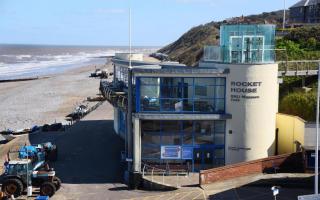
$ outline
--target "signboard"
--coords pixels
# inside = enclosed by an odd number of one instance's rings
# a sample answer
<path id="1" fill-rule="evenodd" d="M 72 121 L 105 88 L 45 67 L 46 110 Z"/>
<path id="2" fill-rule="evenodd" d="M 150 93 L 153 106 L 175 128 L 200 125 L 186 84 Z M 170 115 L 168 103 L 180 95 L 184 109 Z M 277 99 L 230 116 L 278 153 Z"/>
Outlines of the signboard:
<path id="1" fill-rule="evenodd" d="M 192 160 L 193 158 L 193 147 L 182 147 L 182 159 L 187 160 Z"/>
<path id="2" fill-rule="evenodd" d="M 161 159 L 181 159 L 181 146 L 176 146 L 177 145 L 173 146 L 161 146 Z"/>
<path id="3" fill-rule="evenodd" d="M 246 82 L 238 81 L 231 81 L 231 101 L 236 102 L 240 102 L 241 99 L 259 99 L 260 97 L 258 93 L 259 88 L 261 88 L 262 84 L 263 83 L 258 81 L 256 82 L 250 82 L 244 81 Z"/>
<path id="4" fill-rule="evenodd" d="M 313 195 L 308 195 L 302 196 L 298 196 L 298 200 L 319 200 L 320 199 L 320 195 L 315 195 L 317 194 Z"/>

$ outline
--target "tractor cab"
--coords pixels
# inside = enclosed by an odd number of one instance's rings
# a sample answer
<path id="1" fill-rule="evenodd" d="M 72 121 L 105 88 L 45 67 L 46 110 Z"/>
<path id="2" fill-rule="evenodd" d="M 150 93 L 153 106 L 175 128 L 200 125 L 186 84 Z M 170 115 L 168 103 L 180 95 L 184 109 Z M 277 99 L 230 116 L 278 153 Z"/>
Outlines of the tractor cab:
<path id="1" fill-rule="evenodd" d="M 40 194 L 44 196 L 53 196 L 55 192 L 59 189 L 61 185 L 61 181 L 56 175 L 55 171 L 47 165 L 35 165 L 35 167 L 30 159 L 23 159 L 21 160 L 17 160 L 9 161 L 6 166 L 5 173 L 3 177 L 2 189 L 1 190 L 8 196 L 14 195 L 16 197 L 20 196 L 24 190 L 25 191 L 28 186 L 39 187 L 40 189 Z"/>
<path id="2" fill-rule="evenodd" d="M 9 162 L 5 167 L 5 176 L 16 176 L 23 177 L 26 181 L 27 179 L 27 170 L 28 172 L 28 178 L 31 178 L 31 174 L 32 174 L 33 167 L 32 163 L 30 159 L 23 159 L 25 160 L 21 160 L 9 161 Z"/>

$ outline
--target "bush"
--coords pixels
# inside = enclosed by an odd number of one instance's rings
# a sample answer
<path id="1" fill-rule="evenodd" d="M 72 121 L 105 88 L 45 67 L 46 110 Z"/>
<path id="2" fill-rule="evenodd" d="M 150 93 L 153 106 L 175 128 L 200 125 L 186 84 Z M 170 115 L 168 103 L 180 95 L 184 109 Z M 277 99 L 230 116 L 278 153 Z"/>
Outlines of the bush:
<path id="1" fill-rule="evenodd" d="M 310 121 L 315 121 L 316 115 L 316 110 L 317 100 L 316 93 L 311 91 L 312 92 L 305 93 L 301 92 L 297 92 L 291 93 L 286 96 L 281 100 L 279 110 L 282 113 L 299 116 L 305 120 Z"/>

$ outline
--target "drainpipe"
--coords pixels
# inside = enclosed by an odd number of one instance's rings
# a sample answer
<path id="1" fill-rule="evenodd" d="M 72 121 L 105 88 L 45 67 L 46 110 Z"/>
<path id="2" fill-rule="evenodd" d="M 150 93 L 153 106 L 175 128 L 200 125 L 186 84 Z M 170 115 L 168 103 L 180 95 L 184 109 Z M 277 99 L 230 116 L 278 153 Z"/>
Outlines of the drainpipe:
<path id="1" fill-rule="evenodd" d="M 132 96 L 132 68 L 130 65 L 128 68 L 128 94 L 127 99 L 128 97 L 127 114 L 127 135 L 128 141 L 127 139 L 128 145 L 128 155 L 127 155 L 129 159 L 128 162 L 128 171 L 131 172 L 132 170 L 133 147 L 133 141 L 132 122 L 132 103 L 133 105 Z"/>
<path id="2" fill-rule="evenodd" d="M 113 62 L 113 86 L 117 85 L 116 84 L 116 66 Z"/>

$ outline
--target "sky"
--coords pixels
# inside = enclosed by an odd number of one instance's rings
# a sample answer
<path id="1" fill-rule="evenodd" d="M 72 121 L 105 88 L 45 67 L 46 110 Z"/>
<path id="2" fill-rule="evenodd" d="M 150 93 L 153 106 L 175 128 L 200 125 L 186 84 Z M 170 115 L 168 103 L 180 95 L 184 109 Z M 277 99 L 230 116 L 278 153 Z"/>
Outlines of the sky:
<path id="1" fill-rule="evenodd" d="M 39 44 L 62 45 L 79 45 L 126 46 L 128 43 L 128 32 L 129 6 L 132 11 L 132 44 L 135 46 L 163 46 L 174 41 L 191 28 L 195 26 L 213 21 L 219 21 L 227 18 L 239 16 L 279 10 L 284 8 L 284 0 L 0 0 L 0 43 L 11 44 Z M 287 8 L 299 0 L 286 0 Z"/>

